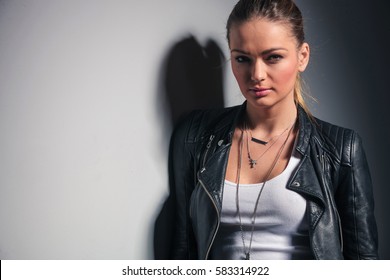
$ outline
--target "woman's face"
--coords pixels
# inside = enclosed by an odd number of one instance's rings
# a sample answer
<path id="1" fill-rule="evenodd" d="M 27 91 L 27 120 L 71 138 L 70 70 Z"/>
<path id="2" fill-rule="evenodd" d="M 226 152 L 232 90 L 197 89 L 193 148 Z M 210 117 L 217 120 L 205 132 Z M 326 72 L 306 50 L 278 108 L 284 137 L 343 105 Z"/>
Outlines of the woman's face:
<path id="1" fill-rule="evenodd" d="M 288 102 L 294 102 L 294 87 L 298 73 L 304 71 L 307 65 L 309 58 L 309 46 L 305 43 L 299 47 L 296 39 L 290 30 L 289 26 L 280 22 L 272 22 L 262 19 L 255 19 L 239 24 L 235 24 L 231 27 L 229 41 L 230 39 L 231 61 L 232 70 L 242 93 L 247 100 L 249 105 L 257 107 L 271 107 L 277 104 L 292 104 Z"/>

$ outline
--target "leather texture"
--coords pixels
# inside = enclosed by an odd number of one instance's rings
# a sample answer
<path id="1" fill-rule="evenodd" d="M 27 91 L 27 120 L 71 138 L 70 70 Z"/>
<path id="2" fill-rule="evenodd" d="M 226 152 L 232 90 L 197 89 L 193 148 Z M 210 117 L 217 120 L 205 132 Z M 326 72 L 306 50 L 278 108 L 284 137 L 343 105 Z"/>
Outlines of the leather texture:
<path id="1" fill-rule="evenodd" d="M 300 106 L 298 112 L 299 131 L 296 149 L 302 156 L 300 164 L 288 183 L 287 188 L 300 194 L 307 200 L 307 214 L 311 249 L 316 259 L 377 259 L 378 239 L 375 219 L 372 183 L 365 155 L 359 135 L 352 130 L 339 127 L 317 119 L 311 120 Z M 195 111 L 176 127 L 171 139 L 169 162 L 169 171 L 172 194 L 175 201 L 175 233 L 172 251 L 172 259 L 207 259 L 220 223 L 224 179 L 233 132 L 240 117 L 245 111 L 246 103 L 239 106 L 217 110 Z"/>

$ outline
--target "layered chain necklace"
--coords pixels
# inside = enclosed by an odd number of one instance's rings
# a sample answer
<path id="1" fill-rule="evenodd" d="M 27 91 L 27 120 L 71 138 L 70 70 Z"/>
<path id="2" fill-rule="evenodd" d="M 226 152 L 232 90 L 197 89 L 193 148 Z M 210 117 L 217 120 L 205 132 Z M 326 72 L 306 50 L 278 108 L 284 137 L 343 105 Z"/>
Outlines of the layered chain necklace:
<path id="1" fill-rule="evenodd" d="M 257 165 L 259 160 L 266 154 L 279 139 L 290 127 L 291 129 L 291 124 L 281 133 L 272 137 L 267 141 L 264 141 L 256 138 L 252 136 L 252 133 L 248 128 L 247 124 L 244 125 L 245 132 L 247 135 L 247 142 L 246 140 L 247 147 L 249 164 L 251 169 L 255 168 L 256 164 Z M 264 145 L 269 147 L 256 159 L 253 159 L 252 155 L 251 155 L 249 142 L 248 129 L 250 135 L 251 141 L 260 144 Z M 271 143 L 269 146 L 267 145 Z"/>
<path id="2" fill-rule="evenodd" d="M 251 130 L 250 133 L 249 131 L 251 137 L 251 141 L 256 143 L 258 144 L 265 145 L 265 146 L 269 144 L 273 139 L 278 138 L 287 131 L 289 127 L 287 127 L 283 132 L 278 135 L 276 135 L 272 137 L 267 141 L 263 140 L 253 137 Z M 276 140 L 272 143 L 276 143 L 274 142 L 278 140 Z"/>
<path id="3" fill-rule="evenodd" d="M 249 164 L 251 169 L 255 168 L 255 167 L 260 159 L 266 154 L 279 139 L 284 133 L 284 132 L 278 136 L 268 147 L 257 159 L 253 159 L 250 150 L 249 139 L 248 134 L 247 137 L 247 146 L 248 156 Z M 245 131 L 246 133 L 247 134 L 247 131 Z"/>
<path id="4" fill-rule="evenodd" d="M 243 228 L 240 208 L 239 199 L 239 195 L 240 177 L 242 161 L 243 142 L 244 138 L 244 130 L 241 131 L 241 135 L 239 141 L 239 146 L 237 175 L 236 196 L 236 205 L 238 213 L 239 218 L 240 228 L 243 245 L 244 252 L 245 256 L 245 260 L 250 260 L 250 256 L 253 237 L 256 217 L 256 215 L 260 198 L 266 184 L 280 157 L 286 145 L 295 125 L 296 121 L 294 123 L 291 127 L 285 140 L 278 151 L 276 156 L 270 167 L 267 172 L 258 194 L 255 204 L 251 219 L 251 233 L 248 247 L 246 247 L 244 232 Z M 277 141 L 276 139 L 273 144 Z M 289 129 L 287 127 L 286 131 Z M 279 137 L 284 133 L 283 132 Z M 265 153 L 264 152 L 260 157 Z"/>

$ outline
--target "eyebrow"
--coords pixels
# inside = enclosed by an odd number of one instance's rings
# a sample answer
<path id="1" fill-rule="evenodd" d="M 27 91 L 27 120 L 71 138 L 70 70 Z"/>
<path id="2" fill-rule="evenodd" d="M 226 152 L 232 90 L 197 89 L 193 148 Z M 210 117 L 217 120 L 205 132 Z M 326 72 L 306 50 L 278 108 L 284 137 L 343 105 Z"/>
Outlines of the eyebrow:
<path id="1" fill-rule="evenodd" d="M 285 48 L 272 48 L 267 50 L 266 50 L 262 52 L 261 51 L 261 55 L 266 55 L 275 51 L 283 50 L 286 51 L 288 50 Z M 238 52 L 246 55 L 250 55 L 250 53 L 244 51 L 239 49 L 232 49 L 231 52 Z"/>

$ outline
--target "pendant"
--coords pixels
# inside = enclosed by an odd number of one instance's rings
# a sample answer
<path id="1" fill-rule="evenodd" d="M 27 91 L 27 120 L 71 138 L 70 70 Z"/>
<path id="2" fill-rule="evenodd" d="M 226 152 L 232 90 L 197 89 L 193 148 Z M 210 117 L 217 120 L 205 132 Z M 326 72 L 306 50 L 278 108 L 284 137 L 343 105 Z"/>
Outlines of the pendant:
<path id="1" fill-rule="evenodd" d="M 256 166 L 254 165 L 257 165 L 257 160 L 256 160 L 249 158 L 250 169 L 251 167 L 252 169 Z"/>
<path id="2" fill-rule="evenodd" d="M 245 260 L 250 260 L 250 253 L 248 252 L 249 253 L 245 253 Z"/>
<path id="3" fill-rule="evenodd" d="M 269 143 L 266 141 L 261 140 L 254 137 L 251 137 L 251 141 L 252 141 L 259 144 L 266 145 Z"/>

